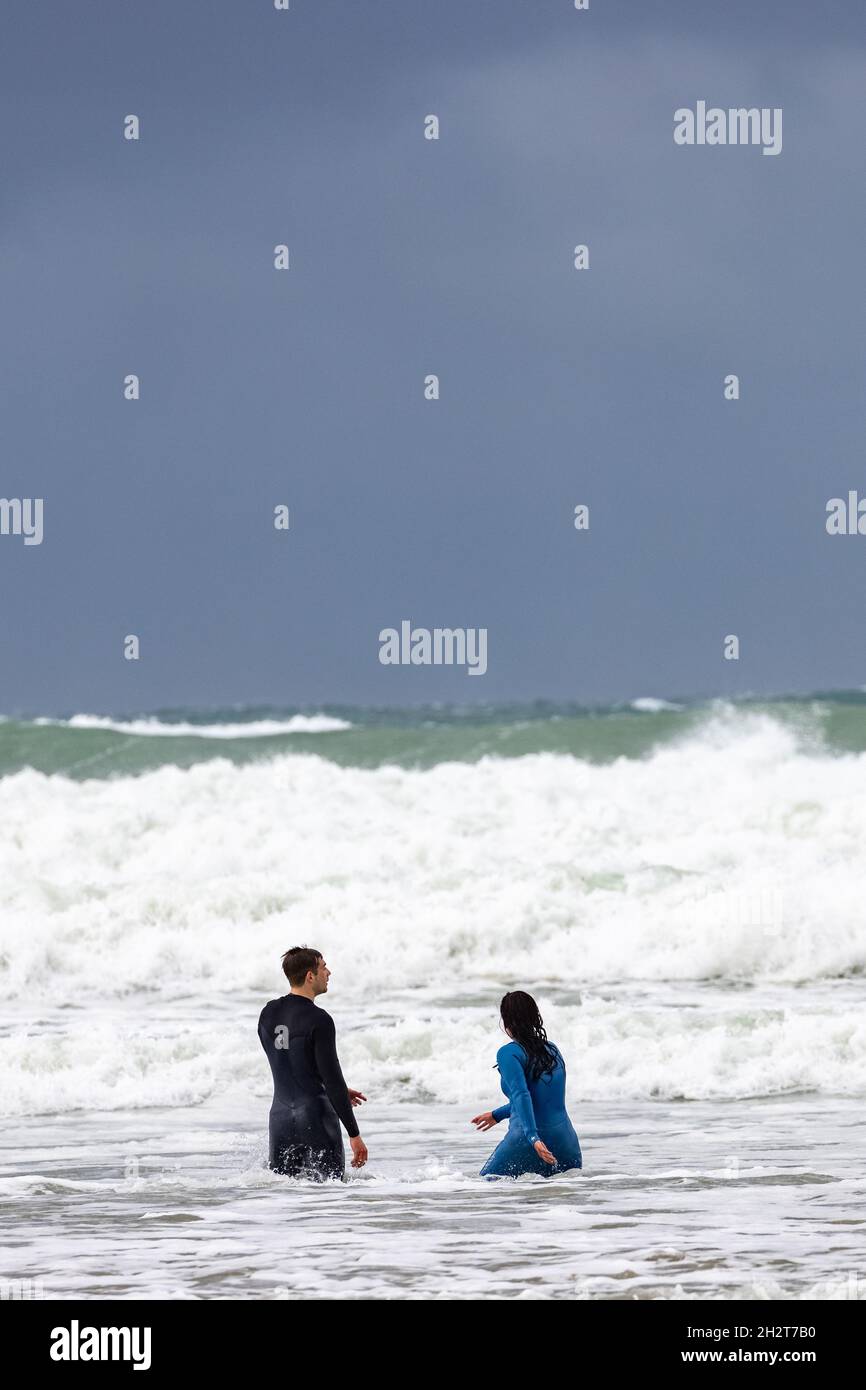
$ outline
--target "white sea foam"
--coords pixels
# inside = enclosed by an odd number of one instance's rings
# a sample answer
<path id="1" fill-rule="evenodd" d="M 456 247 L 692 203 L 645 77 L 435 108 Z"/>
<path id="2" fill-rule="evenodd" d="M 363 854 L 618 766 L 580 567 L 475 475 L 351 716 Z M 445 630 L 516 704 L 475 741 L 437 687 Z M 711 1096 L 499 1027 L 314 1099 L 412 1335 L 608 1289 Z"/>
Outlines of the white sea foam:
<path id="1" fill-rule="evenodd" d="M 296 715 L 280 720 L 257 720 L 209 724 L 195 724 L 187 722 L 165 722 L 153 717 L 128 720 L 113 720 L 107 717 L 88 714 L 76 714 L 65 720 L 40 718 L 33 721 L 39 725 L 51 725 L 81 729 L 101 729 L 132 735 L 159 737 L 189 736 L 214 739 L 238 739 L 302 733 L 321 733 L 347 730 L 353 727 L 351 723 L 342 719 L 322 714 Z"/>
<path id="2" fill-rule="evenodd" d="M 580 1007 L 550 1003 L 539 989 L 546 1025 L 567 1058 L 571 1108 L 585 1101 L 622 1101 L 631 1099 L 726 1100 L 810 1091 L 852 1096 L 866 1091 L 866 1024 L 861 1000 L 834 1010 L 791 1001 L 788 1007 L 772 1008 L 752 1000 L 677 1009 L 589 996 Z M 23 1027 L 0 1040 L 0 1114 L 19 1115 L 191 1106 L 234 1093 L 260 1095 L 264 1114 L 270 1098 L 270 1076 L 256 1033 L 257 1005 L 247 1001 L 234 1020 L 201 1008 L 199 1019 L 180 1028 L 148 1020 L 148 1007 L 140 1002 L 123 1010 L 123 1018 L 72 1019 L 55 1028 Z M 442 1102 L 474 1110 L 501 1103 L 498 1074 L 493 1068 L 497 1043 L 494 990 L 486 1010 L 420 1006 L 411 1018 L 375 1019 L 353 1029 L 344 1025 L 348 1015 L 339 996 L 321 1001 L 340 1021 L 340 1054 L 348 1082 L 374 1093 L 379 1102 Z"/>
<path id="3" fill-rule="evenodd" d="M 667 711 L 682 711 L 685 706 L 655 697 L 640 697 L 630 702 L 630 707 L 636 711 L 652 713 Z"/>
<path id="4" fill-rule="evenodd" d="M 194 1103 L 228 1080 L 267 1087 L 253 1026 L 256 1003 L 285 990 L 278 955 L 289 946 L 309 940 L 328 956 L 346 1056 L 397 1098 L 470 1099 L 490 1072 L 496 1001 L 505 986 L 521 985 L 537 993 L 571 1063 L 571 1087 L 586 1096 L 729 1096 L 815 1088 L 851 1093 L 866 1085 L 866 1035 L 854 1002 L 817 1000 L 802 986 L 846 975 L 853 989 L 866 966 L 863 902 L 866 897 L 866 755 L 830 756 L 798 744 L 795 734 L 765 715 L 726 717 L 646 758 L 600 766 L 553 754 L 440 765 L 428 770 L 344 768 L 314 756 L 287 755 L 241 768 L 219 758 L 184 771 L 168 766 L 140 777 L 78 782 L 26 770 L 0 782 L 1 989 L 21 1027 L 7 1040 L 0 1091 L 10 1109 Z M 33 1015 L 40 1003 L 87 1008 L 87 1027 L 68 1019 L 43 1030 Z M 159 1010 L 187 1007 L 194 1017 L 187 1027 L 161 1028 Z M 135 1047 L 116 1044 L 130 1026 L 110 1010 L 131 1008 L 140 1031 Z M 235 1011 L 213 1033 L 215 1008 Z"/>

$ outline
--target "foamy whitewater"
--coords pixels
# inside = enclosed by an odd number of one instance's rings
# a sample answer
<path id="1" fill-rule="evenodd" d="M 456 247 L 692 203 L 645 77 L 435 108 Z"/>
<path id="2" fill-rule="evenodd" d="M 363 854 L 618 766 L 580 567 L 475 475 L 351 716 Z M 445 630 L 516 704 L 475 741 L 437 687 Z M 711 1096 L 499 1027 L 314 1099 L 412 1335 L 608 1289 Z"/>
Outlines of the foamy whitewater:
<path id="1" fill-rule="evenodd" d="M 539 707 L 482 711 L 276 711 L 11 719 L 0 725 L 2 897 L 0 1100 L 6 1138 L 0 1180 L 6 1280 L 32 1279 L 58 1297 L 663 1298 L 863 1297 L 863 1098 L 866 1093 L 866 699 L 854 694 L 807 701 L 693 705 L 648 696 L 603 712 Z M 271 1078 L 255 1030 L 261 1004 L 288 988 L 278 968 L 282 950 L 304 942 L 322 949 L 334 976 L 323 1004 L 334 1015 L 346 1080 L 370 1098 L 358 1115 L 371 1163 L 346 1183 L 325 1189 L 275 1177 L 264 1169 Z M 476 1175 L 503 1130 L 476 1135 L 470 1117 L 501 1102 L 495 1061 L 499 996 L 513 986 L 531 990 L 568 1062 L 568 1104 L 585 1153 L 583 1173 L 489 1184 Z"/>

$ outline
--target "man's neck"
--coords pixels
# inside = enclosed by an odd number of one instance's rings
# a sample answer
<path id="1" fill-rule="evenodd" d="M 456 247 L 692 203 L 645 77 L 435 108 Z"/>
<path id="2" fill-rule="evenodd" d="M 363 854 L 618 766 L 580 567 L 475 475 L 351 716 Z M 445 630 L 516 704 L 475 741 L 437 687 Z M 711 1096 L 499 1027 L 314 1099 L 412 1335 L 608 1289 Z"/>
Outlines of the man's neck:
<path id="1" fill-rule="evenodd" d="M 300 987 L 292 987 L 290 991 L 291 994 L 303 997 L 313 1002 L 316 997 L 315 993 L 309 988 L 305 986 Z"/>

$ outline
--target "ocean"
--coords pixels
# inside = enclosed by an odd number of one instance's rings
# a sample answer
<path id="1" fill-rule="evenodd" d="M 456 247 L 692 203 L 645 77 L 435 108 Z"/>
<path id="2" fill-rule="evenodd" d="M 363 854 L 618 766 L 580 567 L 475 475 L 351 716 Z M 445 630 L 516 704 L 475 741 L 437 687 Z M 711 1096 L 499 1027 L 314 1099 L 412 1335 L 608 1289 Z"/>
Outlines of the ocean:
<path id="1" fill-rule="evenodd" d="M 552 704 L 429 709 L 257 708 L 13 717 L 0 721 L 0 1112 L 4 1116 L 0 1188 L 0 1292 L 34 1288 L 56 1298 L 727 1299 L 866 1298 L 862 1106 L 866 1089 L 866 694 L 856 691 L 772 699 L 688 700 L 649 698 L 594 709 Z M 297 943 L 320 948 L 333 974 L 323 1005 L 334 1015 L 346 1081 L 369 1096 L 358 1116 L 371 1161 L 343 1184 L 319 1186 L 277 1177 L 265 1169 L 271 1078 L 255 1029 L 263 1002 L 287 991 L 279 955 Z M 476 1134 L 470 1117 L 498 1104 L 498 998 L 510 987 L 530 990 L 568 1064 L 568 1106 L 585 1154 L 582 1173 L 488 1183 L 477 1172 L 503 1131 Z"/>

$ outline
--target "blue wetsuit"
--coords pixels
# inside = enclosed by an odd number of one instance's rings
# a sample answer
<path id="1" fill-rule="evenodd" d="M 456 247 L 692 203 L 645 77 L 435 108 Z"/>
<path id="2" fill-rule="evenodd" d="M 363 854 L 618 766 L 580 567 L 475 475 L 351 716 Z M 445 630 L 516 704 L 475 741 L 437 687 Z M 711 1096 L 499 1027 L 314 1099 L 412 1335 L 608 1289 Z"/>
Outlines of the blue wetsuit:
<path id="1" fill-rule="evenodd" d="M 488 1159 L 481 1171 L 481 1176 L 518 1176 L 527 1172 L 550 1176 L 568 1169 L 582 1168 L 582 1156 L 579 1141 L 565 1108 L 566 1069 L 560 1050 L 554 1046 L 557 1061 L 554 1069 L 536 1080 L 528 1078 L 527 1055 L 520 1044 L 511 1041 L 497 1051 L 497 1065 L 500 1072 L 502 1090 L 510 1102 L 491 1112 L 497 1122 L 509 1117 L 509 1131 Z M 532 1146 L 540 1138 L 558 1161 L 555 1166 L 545 1163 Z"/>

